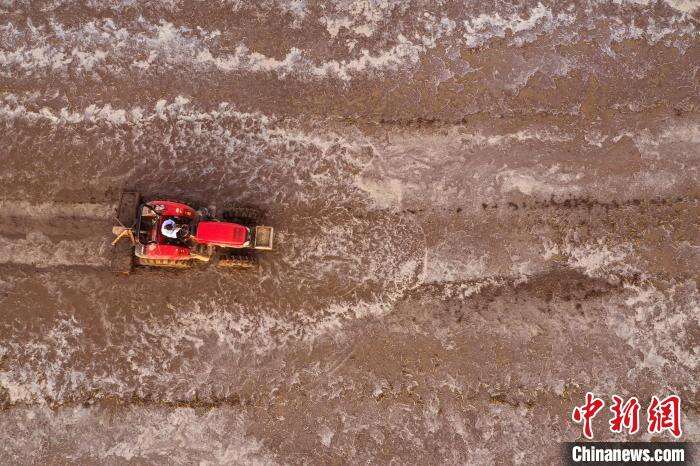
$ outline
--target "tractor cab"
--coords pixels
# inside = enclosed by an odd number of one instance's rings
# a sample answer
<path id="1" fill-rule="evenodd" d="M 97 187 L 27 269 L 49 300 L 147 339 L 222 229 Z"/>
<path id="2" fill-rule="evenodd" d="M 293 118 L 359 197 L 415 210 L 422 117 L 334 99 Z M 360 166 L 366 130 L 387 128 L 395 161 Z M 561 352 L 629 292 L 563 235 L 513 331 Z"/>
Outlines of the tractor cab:
<path id="1" fill-rule="evenodd" d="M 185 245 L 190 236 L 194 231 L 196 224 L 197 216 L 195 211 L 187 205 L 169 201 L 150 201 L 139 206 L 137 222 L 137 242 L 142 245 L 162 244 Z M 178 233 L 176 238 L 172 238 L 163 234 L 163 226 L 165 222 L 166 226 L 174 226 Z"/>

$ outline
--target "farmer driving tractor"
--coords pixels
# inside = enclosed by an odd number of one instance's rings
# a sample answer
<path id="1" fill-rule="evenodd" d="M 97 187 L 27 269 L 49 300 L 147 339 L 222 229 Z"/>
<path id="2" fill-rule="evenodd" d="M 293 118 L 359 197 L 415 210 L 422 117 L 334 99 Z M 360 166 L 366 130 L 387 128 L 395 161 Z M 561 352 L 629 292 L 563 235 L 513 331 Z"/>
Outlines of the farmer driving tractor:
<path id="1" fill-rule="evenodd" d="M 128 274 L 133 266 L 189 268 L 196 263 L 208 263 L 213 257 L 215 266 L 229 268 L 251 268 L 255 266 L 255 252 L 273 250 L 273 228 L 258 224 L 260 213 L 252 208 L 236 207 L 223 211 L 220 216 L 216 216 L 213 209 L 201 208 L 195 209 L 186 204 L 168 200 L 154 200 L 142 203 L 138 192 L 123 192 L 117 211 L 118 226 L 114 226 L 112 230 L 116 236 L 112 244 L 115 248 L 111 268 L 116 272 Z M 128 238 L 130 242 L 118 244 L 122 238 Z"/>
<path id="2" fill-rule="evenodd" d="M 186 239 L 189 235 L 189 228 L 186 224 L 184 225 L 178 225 L 174 219 L 170 218 L 162 222 L 161 231 L 162 235 L 168 238 L 173 239 L 182 240 Z"/>

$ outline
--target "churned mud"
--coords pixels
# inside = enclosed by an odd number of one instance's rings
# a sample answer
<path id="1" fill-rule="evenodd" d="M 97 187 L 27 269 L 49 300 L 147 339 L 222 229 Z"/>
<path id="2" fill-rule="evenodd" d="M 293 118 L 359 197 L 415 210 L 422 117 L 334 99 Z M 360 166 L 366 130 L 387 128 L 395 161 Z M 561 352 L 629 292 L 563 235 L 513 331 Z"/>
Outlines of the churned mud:
<path id="1" fill-rule="evenodd" d="M 558 461 L 558 443 L 581 438 L 581 427 L 571 422 L 571 412 L 589 390 L 604 398 L 677 394 L 682 398 L 683 440 L 700 440 L 698 403 L 700 156 L 698 3 L 691 0 L 550 2 L 265 1 L 260 3 L 165 1 L 141 2 L 46 1 L 0 4 L 0 455 L 0 463 L 282 463 L 538 464 Z M 128 279 L 108 273 L 113 211 L 123 188 L 220 208 L 238 204 L 258 206 L 276 231 L 276 250 L 262 256 L 256 273 L 205 268 L 189 271 L 136 270 Z M 594 422 L 595 439 L 649 440 L 651 433 L 612 435 L 602 414 Z"/>

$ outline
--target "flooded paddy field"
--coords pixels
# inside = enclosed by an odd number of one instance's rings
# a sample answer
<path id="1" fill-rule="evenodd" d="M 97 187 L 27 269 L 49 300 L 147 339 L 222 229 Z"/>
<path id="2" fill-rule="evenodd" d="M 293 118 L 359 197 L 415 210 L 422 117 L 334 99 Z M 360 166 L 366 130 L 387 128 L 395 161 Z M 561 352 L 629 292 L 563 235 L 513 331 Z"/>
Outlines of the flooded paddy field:
<path id="1" fill-rule="evenodd" d="M 549 463 L 558 459 L 557 443 L 580 439 L 581 427 L 569 421 L 588 390 L 604 398 L 677 394 L 682 398 L 683 440 L 699 441 L 698 354 L 700 350 L 698 250 L 700 129 L 698 3 L 691 0 L 547 2 L 291 1 L 238 2 L 57 0 L 42 2 L 7 1 L 0 4 L 0 448 L 1 463 L 178 464 L 420 463 L 429 464 Z M 138 269 L 127 278 L 108 271 L 114 210 L 123 189 L 220 208 L 240 204 L 258 206 L 276 231 L 275 250 L 261 257 L 258 271 Z M 612 435 L 601 415 L 594 422 L 596 439 L 649 440 L 652 434 Z"/>

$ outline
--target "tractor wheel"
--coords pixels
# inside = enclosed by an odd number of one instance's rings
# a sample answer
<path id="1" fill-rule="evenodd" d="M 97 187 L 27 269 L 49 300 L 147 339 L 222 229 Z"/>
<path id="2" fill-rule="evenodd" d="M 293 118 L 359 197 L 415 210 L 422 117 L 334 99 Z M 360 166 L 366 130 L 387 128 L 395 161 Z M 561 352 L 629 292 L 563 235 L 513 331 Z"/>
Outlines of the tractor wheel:
<path id="1" fill-rule="evenodd" d="M 259 210 L 252 208 L 245 208 L 239 207 L 225 210 L 222 214 L 224 220 L 248 226 L 254 226 L 258 224 L 262 218 L 262 214 Z"/>
<path id="2" fill-rule="evenodd" d="M 217 266 L 232 269 L 251 269 L 256 267 L 256 262 L 254 256 L 244 255 L 240 255 L 236 254 L 223 257 L 219 260 Z"/>
<path id="3" fill-rule="evenodd" d="M 140 258 L 136 258 L 136 264 L 141 266 L 160 267 L 175 268 L 180 269 L 184 269 L 192 267 L 192 260 L 178 260 L 178 261 L 167 259 L 156 259 Z"/>

